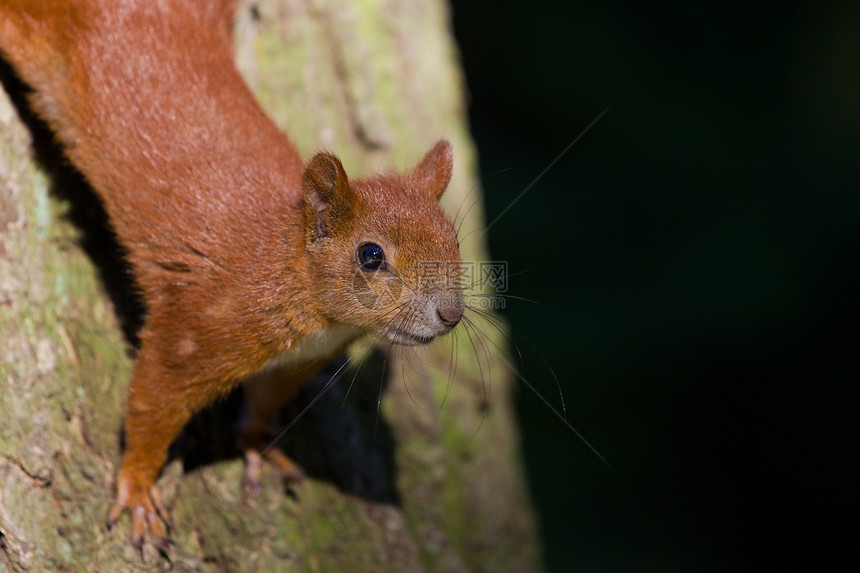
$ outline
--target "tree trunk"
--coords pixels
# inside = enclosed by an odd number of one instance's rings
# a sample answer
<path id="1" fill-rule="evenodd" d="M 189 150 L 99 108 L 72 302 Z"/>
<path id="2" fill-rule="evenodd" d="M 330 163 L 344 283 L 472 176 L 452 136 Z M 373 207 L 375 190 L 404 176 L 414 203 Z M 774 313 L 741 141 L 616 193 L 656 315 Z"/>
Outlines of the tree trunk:
<path id="1" fill-rule="evenodd" d="M 103 528 L 121 450 L 122 409 L 132 368 L 134 332 L 139 316 L 120 257 L 90 191 L 62 160 L 48 133 L 27 113 L 23 87 L 2 67 L 0 99 L 0 513 L 0 570 L 130 570 L 174 567 L 180 570 L 389 571 L 535 571 L 541 568 L 536 529 L 525 486 L 511 404 L 511 378 L 497 365 L 504 362 L 504 332 L 487 322 L 423 350 L 357 357 L 344 376 L 287 432 L 282 444 L 305 468 L 310 478 L 286 491 L 272 471 L 264 471 L 264 490 L 256 500 L 244 501 L 240 491 L 242 466 L 229 433 L 239 396 L 195 419 L 174 447 L 159 482 L 175 522 L 172 564 L 148 547 L 142 556 L 129 544 L 128 517 L 113 535 Z M 323 147 L 337 152 L 350 175 L 414 164 L 438 138 L 448 138 L 455 152 L 454 177 L 443 203 L 452 215 L 460 209 L 461 238 L 483 224 L 476 180 L 475 153 L 467 130 L 461 77 L 446 4 L 439 0 L 263 0 L 241 2 L 236 30 L 238 64 L 265 107 L 306 156 Z M 486 252 L 479 231 L 461 242 L 464 260 L 483 260 Z M 303 411 L 329 378 L 311 384 L 285 417 Z"/>

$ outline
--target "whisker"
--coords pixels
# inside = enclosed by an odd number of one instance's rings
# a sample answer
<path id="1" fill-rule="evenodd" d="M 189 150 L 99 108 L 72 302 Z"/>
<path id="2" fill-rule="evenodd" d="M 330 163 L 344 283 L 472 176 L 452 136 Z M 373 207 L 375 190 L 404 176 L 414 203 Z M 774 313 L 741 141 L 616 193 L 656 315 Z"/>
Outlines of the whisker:
<path id="1" fill-rule="evenodd" d="M 506 339 L 508 343 L 512 345 L 518 354 L 521 365 L 521 370 L 524 371 L 522 355 L 518 346 L 507 334 L 502 326 L 504 326 L 516 335 L 522 338 L 532 349 L 539 357 L 551 374 L 558 390 L 560 398 L 562 410 L 565 419 L 567 419 L 565 399 L 561 384 L 553 368 L 549 362 L 535 345 L 525 336 L 520 332 L 501 320 L 501 319 L 491 313 L 478 309 L 467 307 L 470 311 L 477 313 L 482 316 Z"/>
<path id="2" fill-rule="evenodd" d="M 480 421 L 478 425 L 475 429 L 470 437 L 466 442 L 470 444 L 474 440 L 486 419 L 487 415 L 487 409 L 486 405 L 490 404 L 489 400 L 489 396 L 485 392 L 485 397 L 484 408 L 482 408 L 482 413 Z M 480 331 L 476 328 L 475 324 L 470 321 L 467 318 L 464 324 L 467 329 L 471 327 L 474 332 L 477 339 L 479 337 Z"/>
<path id="3" fill-rule="evenodd" d="M 522 353 L 518 345 L 508 336 L 503 327 L 510 328 L 512 331 L 517 332 L 501 318 L 492 313 L 468 306 L 464 309 L 475 313 L 486 321 L 490 322 L 492 326 L 495 326 L 497 331 L 510 345 L 514 350 L 517 356 L 520 366 L 520 371 L 524 372 L 524 361 Z M 563 399 L 561 404 L 564 405 Z"/>
<path id="4" fill-rule="evenodd" d="M 348 357 L 323 386 L 323 387 L 299 413 L 278 431 L 270 442 L 260 453 L 264 454 L 270 449 L 326 394 L 336 382 L 345 368 L 350 364 L 358 353 L 348 356 Z M 359 349 L 359 351 L 372 342 L 377 342 L 381 335 L 377 333 L 368 339 Z M 385 314 L 395 312 L 392 322 L 406 305 L 406 302 L 390 310 Z M 342 411 L 350 390 L 362 366 L 359 366 L 348 389 L 341 408 Z M 391 324 L 390 320 L 387 324 Z"/>
<path id="5" fill-rule="evenodd" d="M 458 239 L 461 244 L 465 244 L 467 239 L 472 235 L 479 232 L 483 234 L 483 232 L 486 230 L 481 228 L 477 228 L 470 231 L 465 235 L 463 236 Z"/>
<path id="6" fill-rule="evenodd" d="M 435 417 L 438 418 L 443 410 L 444 406 L 448 399 L 453 383 L 455 370 L 452 370 L 452 367 L 449 363 L 449 374 L 442 400 L 441 400 Z M 455 344 L 456 337 L 451 336 L 452 342 L 451 351 L 452 359 L 451 363 L 456 365 L 457 357 L 455 349 Z"/>
<path id="7" fill-rule="evenodd" d="M 367 360 L 363 360 L 356 369 L 354 374 L 346 391 L 339 412 L 342 412 L 346 404 L 352 388 L 360 372 Z M 371 337 L 355 351 L 355 355 L 359 355 L 370 343 L 376 343 L 378 334 L 372 337 Z"/>
<path id="8" fill-rule="evenodd" d="M 546 305 L 537 301 L 516 295 L 501 293 L 466 293 L 463 298 L 468 299 L 487 299 L 491 300 L 496 298 L 527 303 L 537 307 L 551 315 L 552 320 L 562 325 L 571 332 L 573 329 L 569 322 L 561 318 L 553 309 Z M 479 309 L 469 305 L 468 300 L 466 300 L 466 306 L 477 312 Z"/>
<path id="9" fill-rule="evenodd" d="M 381 373 L 379 388 L 377 399 L 376 415 L 375 415 L 373 435 L 373 445 L 375 448 L 375 443 L 377 434 L 381 408 L 381 402 L 385 379 L 385 374 L 387 370 L 388 358 L 394 345 L 394 341 L 390 341 L 386 351 L 383 355 L 383 365 Z"/>
<path id="10" fill-rule="evenodd" d="M 468 291 L 477 287 L 482 287 L 488 283 L 487 277 L 482 276 L 469 283 L 463 283 L 459 285 L 463 291 Z M 515 273 L 506 273 L 502 276 L 498 276 L 498 281 L 503 279 L 506 281 L 511 277 L 518 276 L 533 271 L 532 269 Z M 465 266 L 467 264 L 474 265 L 476 261 L 466 262 L 461 262 L 461 266 Z M 478 295 L 482 293 L 474 293 Z"/>
<path id="11" fill-rule="evenodd" d="M 587 446 L 607 467 L 612 467 L 605 457 L 568 421 L 565 415 L 563 415 L 526 379 L 506 358 L 504 350 L 490 338 L 486 338 L 487 342 L 493 345 L 499 352 L 499 358 L 520 381 L 525 384 L 528 389 L 535 394 L 554 415 L 560 419 L 565 426 L 579 438 L 581 442 Z"/>
<path id="12" fill-rule="evenodd" d="M 451 342 L 451 347 L 450 354 L 453 358 L 449 364 L 449 374 L 445 392 L 442 403 L 440 405 L 440 411 L 453 385 L 457 369 L 459 349 L 458 346 L 458 337 L 454 336 L 450 336 Z"/>
<path id="13" fill-rule="evenodd" d="M 474 328 L 474 324 L 469 318 L 464 315 L 463 319 L 465 320 L 464 324 L 471 324 L 476 335 L 473 337 L 468 328 L 464 330 L 472 345 L 477 359 L 477 363 L 481 377 L 481 381 L 484 403 L 489 405 L 489 394 L 487 390 L 487 382 L 484 376 L 480 354 L 475 344 L 475 340 L 481 343 L 481 347 L 485 356 L 488 374 L 492 373 L 491 364 L 491 358 L 487 347 L 484 340 L 486 337 L 482 336 L 478 336 L 479 332 Z"/>
<path id="14" fill-rule="evenodd" d="M 463 297 L 472 298 L 501 298 L 523 302 L 531 304 L 549 312 L 554 312 L 551 308 L 537 301 L 516 295 L 512 295 L 504 293 L 466 293 Z"/>
<path id="15" fill-rule="evenodd" d="M 406 368 L 408 360 L 408 356 L 405 349 L 402 354 L 404 356 L 404 360 L 401 361 L 401 377 L 403 381 L 404 387 L 412 403 L 422 411 L 426 412 L 428 409 L 420 404 L 413 395 L 411 390 L 409 389 L 408 378 L 406 374 Z"/>
<path id="16" fill-rule="evenodd" d="M 270 442 L 260 453 L 264 454 L 271 448 L 317 403 L 333 386 L 340 374 L 348 364 L 352 361 L 353 357 L 349 356 L 344 362 L 324 385 L 322 389 L 317 394 L 295 417 L 280 430 L 276 434 Z"/>
<path id="17" fill-rule="evenodd" d="M 506 273 L 498 278 L 506 281 L 513 277 L 515 277 L 530 273 L 546 271 L 548 269 L 553 269 L 554 267 L 550 265 L 545 265 L 547 266 L 518 271 L 514 273 Z M 470 283 L 461 285 L 461 288 L 466 291 L 486 283 L 485 277 L 480 277 Z M 477 295 L 491 296 L 489 293 L 473 293 Z"/>
<path id="18" fill-rule="evenodd" d="M 513 169 L 511 166 L 506 168 L 503 168 L 480 178 L 480 180 L 474 184 L 467 194 L 463 198 L 454 217 L 455 225 L 455 233 L 459 236 L 460 227 L 465 220 L 469 212 L 480 201 L 480 197 L 473 201 L 471 205 L 463 215 L 463 219 L 459 219 L 460 211 L 468 198 L 482 183 L 496 175 Z"/>
<path id="19" fill-rule="evenodd" d="M 464 224 L 469 213 L 480 201 L 480 198 L 476 198 L 470 205 L 464 214 L 463 213 L 463 218 L 458 221 L 455 216 L 455 235 L 459 237 L 462 225 Z M 465 197 L 464 200 L 465 203 Z M 458 211 L 459 214 L 459 208 Z"/>
<path id="20" fill-rule="evenodd" d="M 559 160 L 609 111 L 612 106 L 607 106 L 603 111 L 594 118 L 535 178 L 483 229 L 482 235 L 486 233 L 531 189 L 541 180 L 546 173 L 550 171 Z"/>

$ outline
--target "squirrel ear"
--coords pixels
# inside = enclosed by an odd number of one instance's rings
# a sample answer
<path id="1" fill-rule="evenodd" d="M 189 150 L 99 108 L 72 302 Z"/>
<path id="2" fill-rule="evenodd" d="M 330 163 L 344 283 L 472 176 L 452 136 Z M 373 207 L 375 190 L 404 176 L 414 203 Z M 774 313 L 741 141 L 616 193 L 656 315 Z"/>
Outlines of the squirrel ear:
<path id="1" fill-rule="evenodd" d="M 314 240 L 329 236 L 329 222 L 331 208 L 339 198 L 349 192 L 349 185 L 346 173 L 339 159 L 332 154 L 325 152 L 316 154 L 309 162 L 302 176 L 302 184 L 304 196 L 308 207 L 306 213 L 308 225 L 315 230 Z"/>
<path id="2" fill-rule="evenodd" d="M 422 186 L 438 200 L 446 189 L 450 181 L 452 172 L 453 156 L 450 144 L 445 140 L 439 140 L 427 153 L 421 161 L 413 170 L 411 174 Z"/>

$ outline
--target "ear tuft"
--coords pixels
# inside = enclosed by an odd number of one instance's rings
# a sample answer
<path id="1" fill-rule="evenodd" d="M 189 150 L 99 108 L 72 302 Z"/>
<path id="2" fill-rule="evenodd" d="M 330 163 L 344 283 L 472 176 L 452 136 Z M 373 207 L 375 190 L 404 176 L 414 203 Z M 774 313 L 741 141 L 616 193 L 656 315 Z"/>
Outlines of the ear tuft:
<path id="1" fill-rule="evenodd" d="M 314 240 L 329 236 L 329 228 L 328 221 L 332 205 L 349 191 L 348 180 L 344 169 L 339 159 L 331 153 L 322 152 L 316 154 L 309 162 L 302 176 L 302 184 L 304 196 L 309 209 L 307 214 L 309 226 L 315 229 Z"/>
<path id="2" fill-rule="evenodd" d="M 427 153 L 421 161 L 413 170 L 411 174 L 413 178 L 417 179 L 420 185 L 437 200 L 441 198 L 450 181 L 453 167 L 453 154 L 450 144 L 445 140 L 439 140 Z"/>

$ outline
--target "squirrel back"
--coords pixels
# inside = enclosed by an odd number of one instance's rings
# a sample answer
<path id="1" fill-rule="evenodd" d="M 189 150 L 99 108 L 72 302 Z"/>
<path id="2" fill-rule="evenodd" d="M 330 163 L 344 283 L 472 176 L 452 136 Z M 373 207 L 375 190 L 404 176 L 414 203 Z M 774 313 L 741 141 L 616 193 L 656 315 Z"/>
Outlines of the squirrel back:
<path id="1" fill-rule="evenodd" d="M 236 237 L 245 237 L 251 250 L 255 241 L 271 241 L 271 235 L 254 236 L 266 229 L 277 228 L 275 221 L 289 220 L 301 198 L 302 161 L 291 142 L 268 120 L 232 63 L 231 24 L 233 2 L 184 1 L 167 3 L 126 0 L 108 8 L 104 3 L 19 0 L 0 4 L 0 47 L 22 78 L 35 89 L 32 99 L 35 109 L 56 133 L 68 155 L 103 200 L 115 230 L 131 258 L 145 294 L 149 277 L 176 269 L 208 269 L 232 265 Z M 164 9 L 182 14 L 164 14 Z M 254 192 L 263 187 L 268 193 Z"/>

